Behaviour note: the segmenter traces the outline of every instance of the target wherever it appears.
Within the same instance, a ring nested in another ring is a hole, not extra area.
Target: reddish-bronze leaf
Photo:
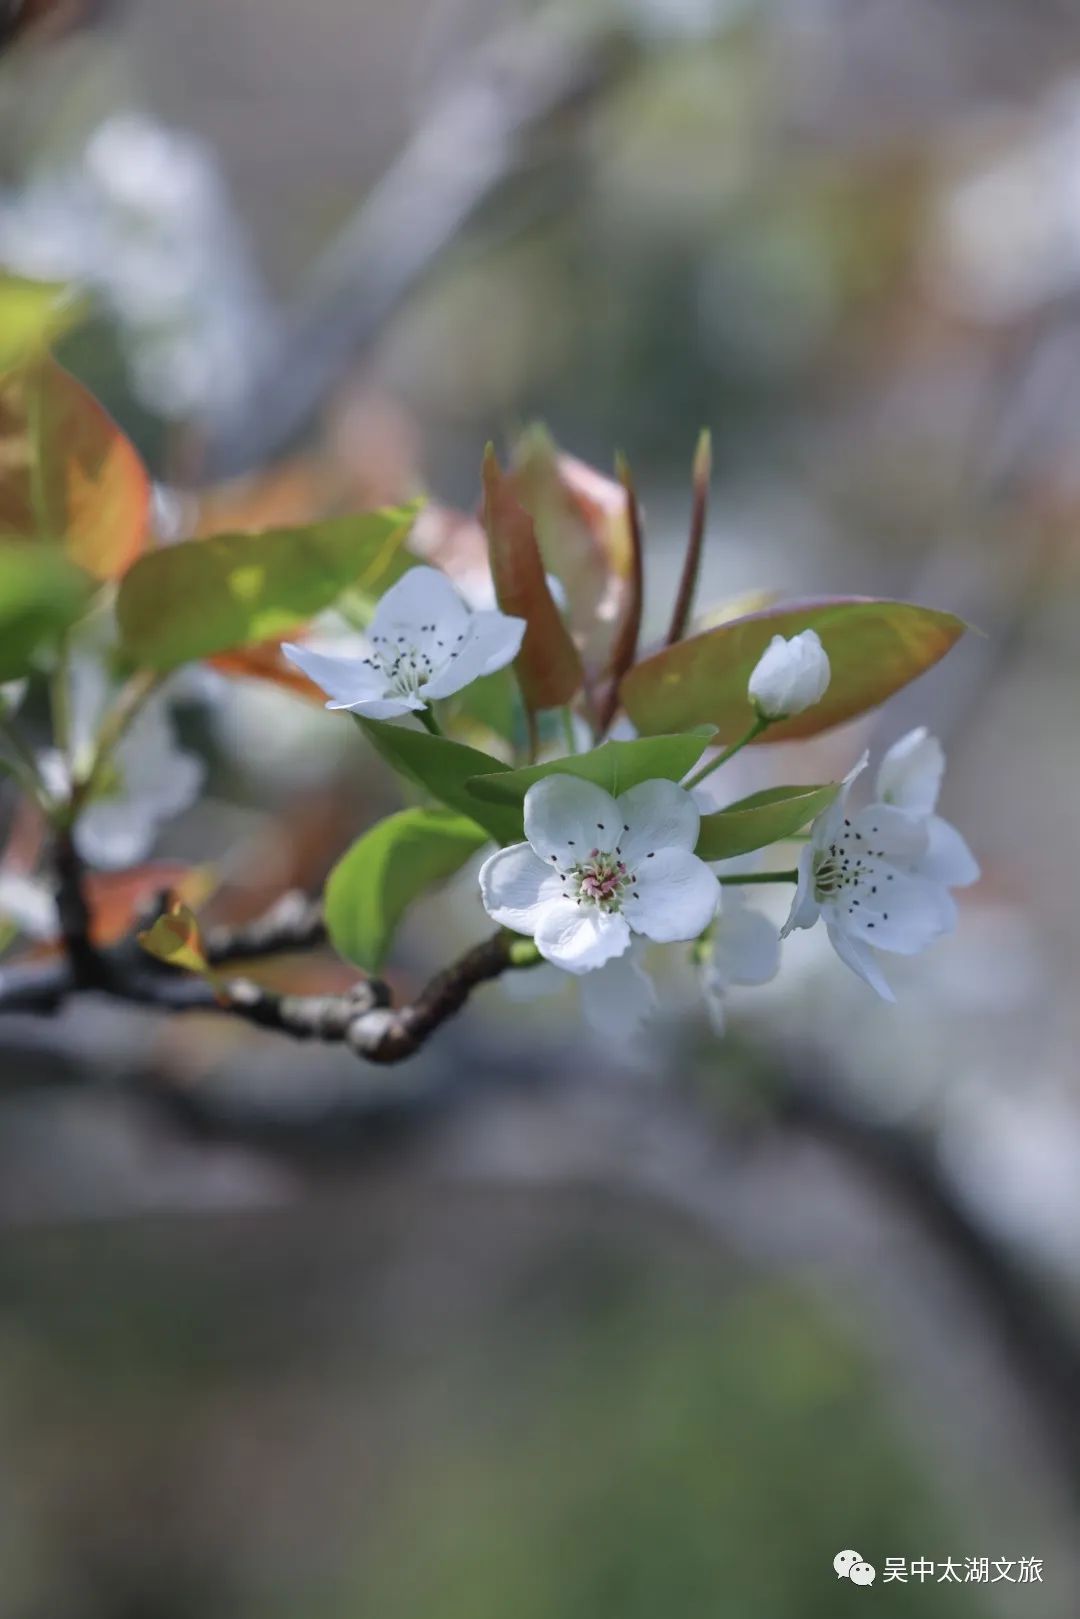
[[[503,475],[492,447],[488,446],[483,463],[483,514],[497,599],[502,612],[525,619],[527,627],[515,668],[527,707],[533,712],[566,704],[583,684],[582,661],[548,586],[531,516],[517,500],[510,480]]]
[[[150,482],[137,452],[92,395],[50,357],[38,357],[0,377],[0,538],[50,542],[62,544],[70,560],[101,581],[121,576],[145,547],[149,530]]]

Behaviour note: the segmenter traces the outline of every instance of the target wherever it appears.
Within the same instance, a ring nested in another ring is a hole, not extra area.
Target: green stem
[[[417,716],[428,731],[435,736],[443,736],[444,734],[433,712],[429,706],[419,710]]]
[[[67,645],[63,640],[59,646],[57,666],[49,681],[49,696],[54,742],[69,769],[72,764],[72,734],[69,680],[70,671]]]
[[[567,705],[560,710],[565,744],[568,756],[578,753],[577,743],[574,730],[573,715],[571,708]]]
[[[683,783],[685,790],[692,790],[743,748],[756,739],[772,722],[768,717],[757,715],[748,732],[738,741],[730,745],[715,758],[704,765],[692,776]]]
[[[76,782],[73,788],[70,812],[72,819],[78,814],[83,804],[92,793],[96,779],[138,712],[163,678],[157,671],[143,669],[133,674],[120,689],[114,703],[103,720],[95,742],[93,756],[86,771]]]
[[[757,872],[725,874],[717,876],[717,881],[722,885],[762,884],[788,882],[797,884],[799,876],[797,869],[784,870],[786,871],[761,873]]]
[[[51,815],[54,807],[39,773],[37,761],[30,747],[5,715],[0,715],[0,739],[7,743],[13,757],[0,757],[0,766],[8,770],[25,792],[36,801],[44,814]]]

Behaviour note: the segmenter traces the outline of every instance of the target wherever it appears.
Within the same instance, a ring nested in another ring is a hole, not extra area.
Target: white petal
[[[306,647],[290,643],[282,643],[282,653],[330,697],[327,707],[351,709],[383,698],[387,688],[387,681],[381,672],[358,657],[333,656],[313,651]],[[397,708],[394,712],[404,712],[404,708]]]
[[[525,620],[495,612],[481,612],[472,615],[465,639],[420,689],[421,695],[432,701],[451,695],[481,676],[492,673],[509,663],[517,656],[525,630]]]
[[[420,636],[424,626],[434,624],[447,642],[466,632],[470,617],[468,608],[447,576],[436,568],[419,566],[408,570],[379,600],[370,625],[371,638],[381,637],[392,640],[402,633],[412,642]]]
[[[916,868],[919,874],[950,887],[966,886],[977,881],[980,875],[980,868],[966,841],[956,828],[942,818],[934,815],[927,820],[928,848]]]
[[[810,829],[810,845],[819,850],[828,846],[832,842],[848,816],[848,801],[853,783],[866,768],[869,760],[869,753],[865,751],[843,779],[840,791],[836,798],[813,822]]]
[[[858,883],[822,903],[822,912],[828,923],[876,948],[907,955],[917,953],[956,925],[956,904],[944,886],[893,868],[882,862],[869,861],[865,863]]]
[[[535,935],[536,946],[545,959],[568,972],[582,974],[598,968],[626,951],[630,942],[630,932],[623,915],[601,910],[596,906],[561,900],[544,908]]]
[[[798,881],[789,914],[780,932],[781,939],[785,938],[795,929],[808,929],[814,926],[821,913],[814,892],[813,867],[815,848],[812,843],[804,846],[800,853],[798,863]]]
[[[928,816],[935,808],[945,767],[944,752],[938,739],[930,735],[925,727],[917,727],[893,744],[882,758],[877,775],[875,796],[884,802]]]
[[[334,710],[345,709],[360,716],[378,720],[396,719],[423,710],[426,705],[418,696],[396,696],[360,701],[352,704],[330,703],[326,705],[328,709]]]
[[[739,903],[729,904],[729,894],[725,893],[720,912],[712,937],[712,965],[716,973],[728,984],[757,985],[771,981],[778,973],[780,962],[780,941],[778,931],[769,918],[759,911]]]
[[[628,950],[625,954],[608,962],[605,966],[582,977],[580,985],[581,1006],[584,1017],[591,1027],[618,1043],[633,1038],[654,1014],[659,1002],[653,980],[636,959],[634,952]]]
[[[526,836],[536,853],[545,863],[567,869],[588,856],[594,847],[611,853],[622,834],[623,820],[615,800],[599,786],[560,772],[543,778],[528,789],[524,802],[524,825]]]
[[[482,901],[489,915],[501,925],[526,934],[534,933],[545,907],[562,898],[562,885],[558,874],[550,865],[546,867],[526,842],[495,851],[482,865],[479,874]]]
[[[634,889],[624,897],[623,913],[634,930],[658,942],[688,941],[695,938],[706,928],[716,912],[720,897],[720,887],[707,865],[696,856],[683,849],[670,848],[657,851],[654,858],[646,860],[638,867]]]
[[[842,835],[844,846],[859,857],[869,852],[905,869],[914,869],[926,852],[928,839],[925,817],[882,803],[867,805],[850,817],[850,827],[846,820]]]
[[[829,926],[827,930],[829,938],[838,956],[855,974],[861,978],[886,1002],[895,1003],[895,996],[879,968],[871,950],[860,942],[847,936],[841,929]]]
[[[690,793],[675,783],[664,779],[654,779],[639,784],[619,796],[617,803],[621,816],[620,850],[622,858],[632,872],[651,853],[672,847],[692,852],[697,842],[700,823],[699,810]]]

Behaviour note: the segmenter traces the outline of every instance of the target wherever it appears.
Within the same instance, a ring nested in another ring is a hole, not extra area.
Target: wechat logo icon
[[[845,1550],[837,1553],[833,1560],[833,1566],[838,1578],[848,1578],[853,1585],[870,1586],[875,1579],[876,1571],[873,1565],[863,1559],[859,1552],[852,1550]]]

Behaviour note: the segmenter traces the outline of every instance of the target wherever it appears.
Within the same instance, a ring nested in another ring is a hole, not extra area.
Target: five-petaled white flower
[[[797,892],[781,936],[824,919],[830,940],[841,960],[888,1002],[895,998],[876,961],[875,949],[913,955],[956,926],[956,907],[948,888],[974,880],[979,871],[962,838],[946,822],[941,824],[951,838],[930,830],[931,813],[940,779],[933,748],[924,748],[925,733],[913,733],[887,753],[878,776],[877,789],[893,797],[894,802],[876,801],[857,811],[848,807],[849,788],[867,764],[866,755],[848,776],[836,801],[813,823],[809,840],[799,859]],[[908,807],[898,807],[896,795],[908,798]]]
[[[829,660],[816,631],[806,630],[789,639],[776,634],[758,661],[748,681],[748,697],[762,718],[776,720],[796,715],[819,701],[828,687],[831,675]]]
[[[693,853],[699,830],[699,812],[689,793],[672,782],[660,779],[643,782],[615,798],[594,784],[569,775],[555,773],[530,786],[523,805],[527,841],[496,851],[483,865],[479,876],[484,906],[496,922],[534,938],[539,953],[556,966],[580,975],[626,952],[633,931],[660,943],[696,939],[711,920],[718,905],[719,886],[708,866]]]
[[[411,569],[379,600],[363,647],[353,656],[333,656],[302,645],[283,644],[284,655],[329,695],[329,709],[345,709],[375,719],[389,719],[422,710],[433,700],[448,697],[481,676],[492,673],[508,664],[519,652],[526,621],[494,611],[471,611],[447,577],[436,569],[420,566]]]
[[[722,899],[716,921],[698,952],[701,986],[712,1026],[717,1035],[724,1031],[727,991],[732,986],[755,986],[770,982],[778,974],[780,963],[780,941],[777,927],[765,914],[747,904],[744,890],[736,885],[722,888]]]

